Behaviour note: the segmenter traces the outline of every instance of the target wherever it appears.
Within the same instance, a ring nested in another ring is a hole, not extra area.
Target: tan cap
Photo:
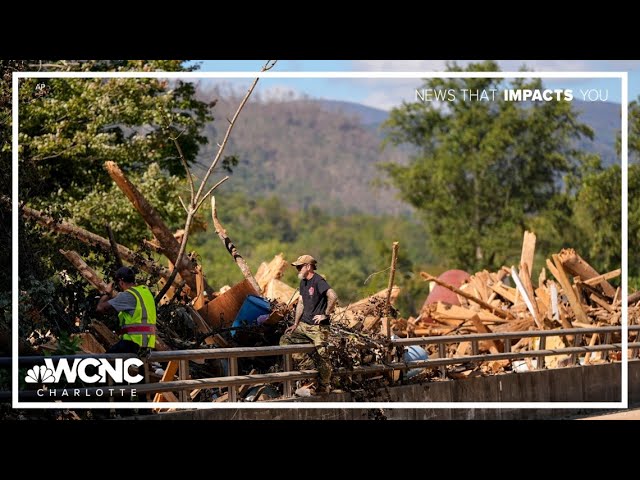
[[[297,266],[306,264],[310,264],[317,265],[317,262],[315,258],[310,255],[302,255],[294,262],[290,265]]]

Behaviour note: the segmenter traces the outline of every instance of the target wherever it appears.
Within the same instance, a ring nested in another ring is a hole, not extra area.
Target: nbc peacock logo
[[[25,380],[26,383],[51,383],[55,382],[54,372],[46,366],[42,365],[43,366],[35,366],[27,370]]]

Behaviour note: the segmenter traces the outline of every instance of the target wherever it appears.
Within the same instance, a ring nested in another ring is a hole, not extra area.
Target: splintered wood
[[[397,319],[392,324],[393,332],[400,337],[410,337],[461,334],[461,342],[448,346],[448,356],[472,355],[472,342],[463,340],[465,334],[478,333],[560,329],[621,324],[621,306],[620,293],[608,282],[622,274],[620,269],[603,273],[597,271],[573,249],[564,249],[547,260],[540,272],[536,272],[534,267],[536,236],[530,232],[525,232],[519,266],[503,267],[497,272],[480,271],[470,276],[468,280],[457,288],[426,272],[420,272],[425,281],[435,282],[457,294],[460,306],[437,302],[427,305],[418,319]],[[584,345],[593,345],[599,341],[597,336],[566,336],[564,337],[549,337],[547,347],[574,346],[576,338]],[[496,341],[478,343],[476,353],[503,352],[503,343]],[[538,343],[525,339],[513,339],[513,351],[535,349]],[[548,358],[546,366],[561,366],[567,363],[562,355]],[[636,315],[640,307],[630,305],[629,312]],[[486,367],[495,371],[495,364]],[[593,362],[594,354],[588,361]]]

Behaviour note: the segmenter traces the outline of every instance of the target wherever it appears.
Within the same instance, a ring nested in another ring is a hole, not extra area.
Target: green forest
[[[337,292],[343,305],[386,287],[392,241],[400,241],[397,283],[403,290],[397,306],[402,316],[416,315],[429,292],[418,272],[438,273],[454,267],[471,272],[514,264],[519,260],[523,231],[532,229],[538,238],[534,276],[543,267],[545,258],[564,247],[573,247],[601,273],[619,268],[621,260],[621,166],[604,167],[598,155],[579,150],[577,141],[594,135],[566,102],[548,102],[526,108],[516,103],[455,103],[447,113],[416,102],[394,108],[379,134],[368,133],[351,117],[334,126],[332,137],[340,151],[348,150],[350,137],[367,147],[335,158],[314,151],[333,142],[326,137],[307,147],[319,170],[307,176],[303,164],[287,164],[287,158],[278,158],[274,165],[291,179],[285,186],[270,178],[272,194],[255,196],[255,184],[240,184],[241,176],[233,176],[215,192],[219,218],[253,271],[281,251],[289,261],[306,252],[319,260],[319,270]],[[104,161],[115,161],[162,216],[170,230],[183,228],[185,214],[179,200],[189,189],[177,150],[169,138],[176,135],[189,167],[198,168],[220,139],[208,138],[211,132],[225,131],[225,114],[219,115],[214,99],[202,100],[192,83],[151,79],[56,79],[21,80],[19,95],[19,201],[102,235],[107,221],[119,242],[135,250],[152,234],[104,170]],[[79,242],[51,234],[34,224],[20,221],[19,233],[20,335],[25,335],[34,328],[51,328],[59,332],[74,330],[77,318],[90,317],[94,292],[59,253],[59,249],[76,249],[97,271],[108,277],[113,270],[113,258]],[[212,228],[209,202],[204,203],[191,234],[188,250],[197,252],[209,283],[215,288],[236,283],[243,278]],[[3,192],[11,192],[11,73],[32,68],[28,61],[0,61],[0,134]],[[55,71],[183,71],[183,61],[91,61],[72,63],[51,61],[49,68]],[[640,247],[640,164],[633,160],[629,168],[629,253]],[[247,134],[241,122],[213,183],[231,171],[249,171],[234,147],[249,137],[260,143],[259,122],[254,120]],[[397,213],[359,213],[344,203],[353,196],[366,203],[370,182],[384,183],[390,188],[369,211],[380,212],[387,197]],[[497,88],[501,79],[429,79],[415,87],[444,88]],[[630,151],[636,160],[640,150],[640,108],[636,100],[630,104]],[[3,275],[0,303],[3,312],[0,330],[9,332],[11,321],[11,277]],[[296,138],[304,131],[320,135],[317,120],[298,126],[295,114],[309,107],[296,105],[285,120]],[[2,271],[11,272],[11,231],[2,231]],[[358,186],[352,191],[331,192],[332,183],[339,176],[353,176]],[[378,165],[369,165],[362,179],[351,162],[380,152]],[[640,265],[629,260],[630,288],[640,287]],[[482,62],[465,67],[473,72],[498,70],[495,62]],[[540,80],[515,80],[517,88],[540,88]],[[11,211],[5,200],[0,211],[6,226],[10,223]],[[296,287],[295,270],[290,269],[283,280]],[[323,204],[331,196],[332,207]],[[395,162],[401,153],[406,161]]]

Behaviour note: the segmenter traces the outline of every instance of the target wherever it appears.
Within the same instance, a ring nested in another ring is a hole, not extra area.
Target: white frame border
[[[12,84],[12,247],[14,254],[12,258],[12,407],[25,409],[72,408],[80,409],[115,408],[131,408],[150,409],[152,404],[145,402],[19,402],[18,395],[18,232],[18,84],[20,78],[168,78],[175,79],[226,78],[347,78],[375,79],[424,78],[617,78],[621,80],[621,116],[622,230],[622,354],[621,402],[411,402],[266,402],[259,404],[251,402],[215,403],[194,402],[187,405],[181,402],[166,402],[161,406],[181,410],[206,409],[310,409],[365,409],[369,408],[434,409],[454,408],[459,409],[554,409],[565,408],[612,409],[628,408],[628,311],[627,301],[628,281],[628,114],[628,72],[589,72],[585,71],[567,72],[523,72],[519,71],[491,72],[276,72],[262,72],[13,72]]]

